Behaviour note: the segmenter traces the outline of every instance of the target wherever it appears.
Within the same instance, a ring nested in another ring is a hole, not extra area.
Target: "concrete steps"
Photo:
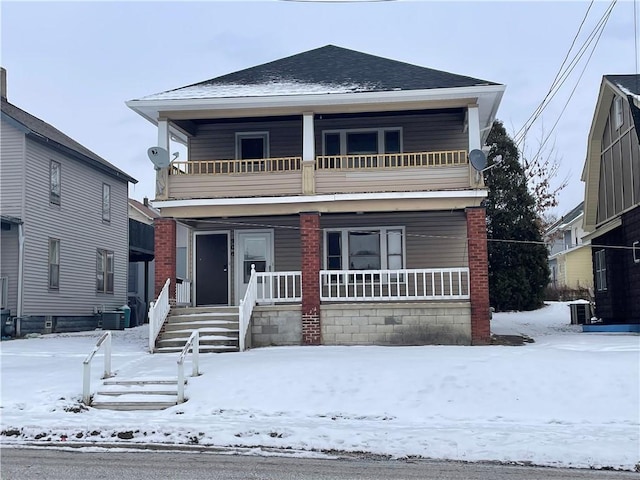
[[[119,380],[109,379],[102,382],[102,388],[93,395],[91,404],[92,408],[123,411],[144,410],[161,410],[177,404],[177,380],[167,379],[141,379]]]
[[[235,352],[239,351],[239,314],[238,307],[221,306],[223,307],[173,307],[157,339],[154,353],[173,353],[181,351],[193,331],[200,330],[200,353],[212,353]]]

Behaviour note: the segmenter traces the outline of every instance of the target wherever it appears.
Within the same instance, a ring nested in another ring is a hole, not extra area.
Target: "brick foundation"
[[[321,237],[320,230],[320,215],[316,212],[300,214],[302,273],[302,340],[304,345],[317,345],[321,343],[320,315],[320,293],[319,276],[321,255],[320,242]]]
[[[470,275],[471,328],[472,345],[485,345],[490,343],[490,316],[488,270],[488,262],[486,216],[484,207],[472,207],[465,210],[467,223],[468,251],[468,256]]]
[[[171,278],[170,302],[175,302],[176,263],[176,221],[172,218],[158,218],[154,220],[155,240],[155,278],[154,282],[155,288],[155,299],[159,295],[167,279]]]

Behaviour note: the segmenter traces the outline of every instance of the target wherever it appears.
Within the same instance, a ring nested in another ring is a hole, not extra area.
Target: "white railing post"
[[[93,358],[103,344],[105,345],[104,360],[104,378],[112,377],[111,366],[111,331],[106,331],[100,338],[92,350],[88,355],[83,362],[83,403],[89,405],[91,400],[90,385],[90,372],[91,362]]]
[[[148,315],[149,323],[149,349],[150,353],[153,353],[155,346],[155,342],[160,331],[167,317],[170,310],[169,298],[170,280],[168,277],[163,287],[155,302],[151,302]]]
[[[239,303],[239,351],[242,352],[245,350],[245,339],[243,334],[245,321],[244,316],[244,299],[241,299]]]
[[[254,263],[251,266],[251,274],[244,297],[240,302],[239,309],[239,349],[241,352],[245,350],[246,346],[245,338],[248,330],[251,319],[253,309],[256,303],[257,293],[257,276]]]
[[[192,377],[199,376],[199,330],[194,330],[191,335],[180,354],[177,364],[178,371],[177,388],[177,403],[184,403],[184,384],[185,380],[184,375],[184,360],[190,349],[192,353]]]

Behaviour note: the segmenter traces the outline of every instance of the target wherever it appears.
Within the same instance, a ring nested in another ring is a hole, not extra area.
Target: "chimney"
[[[7,96],[6,81],[6,70],[4,67],[0,67],[0,96],[4,99],[6,100]]]
[[[143,203],[145,207],[149,207],[149,201],[148,197],[145,196],[143,199]]]

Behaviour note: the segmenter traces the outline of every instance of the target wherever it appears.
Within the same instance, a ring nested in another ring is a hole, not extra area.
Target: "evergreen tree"
[[[520,162],[518,149],[514,142],[508,135],[502,123],[496,120],[486,142],[490,149],[488,156],[488,166],[499,163],[483,173],[488,191],[488,196],[486,200],[489,265],[489,285],[491,305],[498,311],[521,310],[532,310],[542,306],[544,290],[549,280],[549,270],[547,261],[548,251],[546,246],[542,244],[542,237],[539,220],[536,215],[536,203],[528,188],[526,175]]]

